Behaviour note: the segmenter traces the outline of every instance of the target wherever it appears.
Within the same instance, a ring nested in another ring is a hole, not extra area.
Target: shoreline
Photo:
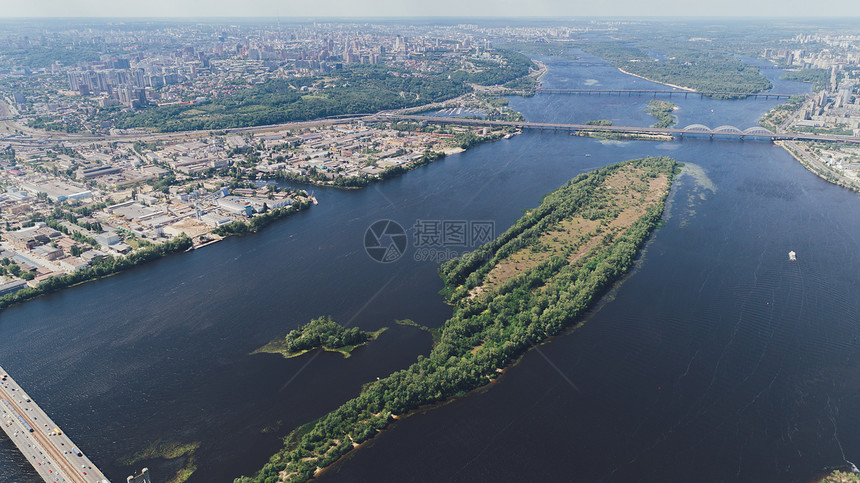
[[[659,84],[668,86],[690,92],[699,92],[694,89],[687,87],[679,85],[663,82],[658,81],[636,74],[631,73],[620,68],[621,67],[616,67],[619,71],[625,74],[645,80],[650,82],[654,82]]]
[[[234,222],[217,228],[210,232],[216,238],[203,242],[194,244],[189,237],[189,245],[155,258],[160,258],[168,254],[193,251],[219,242],[231,236],[244,235],[258,232],[270,224],[288,218],[310,208],[310,202],[301,202],[299,206],[293,205],[286,211],[290,212],[272,216],[272,212],[256,216],[245,221]],[[456,147],[447,148],[441,152],[435,152],[407,165],[394,166],[387,176],[376,175],[372,178],[361,178],[366,184],[355,186],[341,186],[330,183],[322,183],[307,179],[291,179],[275,176],[268,178],[275,181],[303,183],[315,186],[349,190],[354,189],[363,189],[382,181],[403,175],[413,170],[444,158],[450,155],[467,151],[469,148],[486,143],[504,139],[504,135],[490,135],[484,137],[468,148]],[[47,285],[26,286],[17,292],[6,294],[0,297],[0,312],[6,309],[38,298],[42,296],[118,274],[140,265],[144,265],[153,260],[139,262],[127,267],[104,274],[99,274],[59,287],[51,287]],[[243,225],[237,231],[231,232],[225,227],[238,224]],[[256,224],[253,222],[261,216],[267,219]],[[57,279],[75,274],[74,273],[53,277]],[[159,244],[171,243],[176,237]],[[222,233],[217,232],[218,228],[223,228]]]
[[[336,347],[331,347],[324,345],[293,352],[288,350],[284,347],[284,338],[280,337],[273,340],[261,347],[251,352],[249,355],[262,354],[278,354],[287,359],[298,357],[313,351],[320,350],[328,352],[340,353],[345,358],[349,358],[354,350],[367,344],[375,340],[389,328],[383,327],[375,331],[369,333],[368,337],[365,341],[358,344]]]
[[[312,179],[306,175],[298,175],[280,176],[277,171],[271,175],[262,177],[262,179],[289,183],[297,183],[320,187],[348,190],[356,190],[363,189],[383,181],[404,175],[413,170],[443,159],[449,156],[465,152],[474,147],[504,139],[507,134],[516,135],[522,131],[505,134],[503,130],[499,133],[491,133],[477,140],[466,148],[458,146],[445,148],[441,151],[435,151],[427,153],[417,160],[406,164],[391,166],[378,174],[370,176],[345,178],[337,178],[345,180],[341,185],[330,180],[322,181]],[[355,185],[349,184],[350,180],[355,180]]]
[[[107,268],[100,265],[93,265],[84,270],[59,275],[41,282],[37,285],[25,287],[17,291],[0,296],[0,313],[7,309],[39,298],[43,296],[59,292],[74,287],[123,273],[135,268],[169,256],[184,253],[216,243],[230,236],[242,235],[256,232],[268,225],[281,219],[288,218],[309,208],[311,203],[300,203],[299,206],[292,206],[280,215],[266,220],[257,228],[244,233],[230,233],[223,235],[212,233],[217,238],[195,245],[189,236],[183,233],[146,249],[146,255],[155,254],[146,260],[128,261],[127,255],[116,259],[119,264],[125,263],[129,266],[114,266]],[[246,222],[238,222],[250,227],[255,217]],[[129,254],[141,253],[140,249]],[[81,277],[80,281],[73,279],[77,276]]]
[[[797,152],[787,145],[788,141],[775,141],[774,143],[782,148],[787,152],[806,169],[820,178],[830,183],[860,194],[860,185],[853,183],[846,177],[830,171],[825,168],[821,168],[806,160],[802,154]],[[794,145],[796,147],[800,149],[800,146]]]

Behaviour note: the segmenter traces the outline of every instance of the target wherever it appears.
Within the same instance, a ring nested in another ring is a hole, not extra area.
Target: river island
[[[305,481],[389,425],[391,421],[418,409],[493,383],[505,369],[533,347],[571,327],[581,324],[589,308],[633,266],[638,254],[662,218],[663,208],[679,164],[667,157],[650,157],[619,163],[579,175],[545,197],[539,206],[526,212],[514,225],[494,240],[472,252],[443,264],[439,272],[445,283],[444,296],[454,308],[454,314],[442,327],[440,337],[428,356],[419,355],[414,365],[364,386],[359,395],[323,417],[298,429],[285,439],[285,446],[254,476],[235,479],[236,483],[283,481]]]
[[[297,357],[316,349],[340,353],[345,357],[349,357],[351,352],[355,349],[378,337],[387,328],[382,328],[374,332],[363,331],[356,327],[347,328],[334,321],[328,316],[323,316],[312,320],[288,333],[286,337],[275,339],[253,353],[278,353],[287,358]]]

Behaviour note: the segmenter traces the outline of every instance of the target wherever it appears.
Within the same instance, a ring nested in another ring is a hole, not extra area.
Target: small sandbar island
[[[528,211],[499,237],[470,253],[442,265],[440,272],[445,284],[443,294],[453,307],[453,316],[445,322],[428,356],[420,355],[412,366],[364,385],[359,395],[328,414],[294,431],[277,454],[254,476],[237,478],[236,483],[308,480],[399,418],[420,408],[424,409],[494,382],[502,372],[531,348],[550,337],[583,322],[587,312],[633,265],[638,253],[661,222],[664,204],[680,164],[667,157],[651,157],[615,164],[580,175],[544,197],[540,205]]]
[[[291,358],[300,356],[315,349],[322,349],[326,351],[338,352],[348,358],[353,350],[378,337],[387,328],[382,328],[374,332],[363,331],[356,327],[346,328],[334,321],[328,316],[324,316],[312,320],[306,324],[288,333],[285,338],[276,339],[253,353],[278,353],[287,358]]]

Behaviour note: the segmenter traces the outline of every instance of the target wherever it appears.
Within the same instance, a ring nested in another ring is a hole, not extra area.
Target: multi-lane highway
[[[107,483],[107,478],[71,440],[0,366],[0,424],[5,432],[39,474],[46,482],[87,483]]]

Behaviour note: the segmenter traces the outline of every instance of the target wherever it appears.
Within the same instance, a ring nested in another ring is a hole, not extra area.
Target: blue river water
[[[689,165],[673,189],[666,217],[637,266],[581,328],[530,351],[492,387],[434,410],[403,419],[323,474],[322,480],[479,480],[659,481],[689,479],[721,481],[805,481],[860,459],[860,375],[856,248],[860,235],[857,195],[814,177],[777,146],[764,142],[694,139],[677,142],[608,142],[556,133],[530,132],[478,147],[360,191],[316,190],[319,206],[247,237],[237,237],[0,312],[0,361],[114,482],[147,465],[158,481],[166,481],[183,462],[147,459],[128,466],[126,459],[155,442],[200,443],[192,482],[227,481],[260,468],[291,429],[317,418],[357,394],[362,384],[406,366],[431,348],[428,334],[393,323],[406,317],[428,326],[440,326],[452,313],[439,296],[438,260],[419,260],[428,254],[413,246],[396,262],[381,265],[364,253],[364,231],[377,220],[392,219],[409,229],[418,221],[493,221],[498,234],[546,194],[577,174],[618,161],[650,155],[669,155]],[[347,359],[330,352],[286,360],[275,355],[249,355],[255,349],[320,314],[367,329],[392,328]],[[649,96],[540,96],[510,100],[529,120],[581,122],[607,118],[620,125],[649,125],[655,121],[644,112]],[[673,99],[680,124],[752,126],[777,100]],[[544,87],[664,88],[604,65],[581,67],[543,58],[549,65]],[[35,475],[9,441],[0,437],[0,481],[35,481]],[[766,70],[778,92],[808,92],[808,85],[779,80],[780,70]],[[789,250],[797,251],[797,263],[788,262]]]

